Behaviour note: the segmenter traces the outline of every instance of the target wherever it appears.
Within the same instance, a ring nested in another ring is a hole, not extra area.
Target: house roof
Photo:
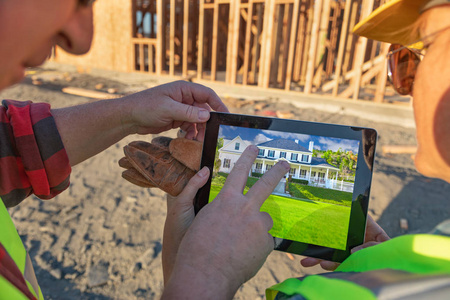
[[[324,158],[312,157],[311,166],[315,166],[330,167],[337,169],[339,169],[338,168],[331,165],[327,162]]]
[[[265,147],[276,148],[281,149],[295,151],[308,152],[312,152],[310,151],[304,147],[296,143],[292,140],[284,139],[275,139],[277,140],[272,140],[267,142],[261,143],[256,146],[261,147],[259,146]]]

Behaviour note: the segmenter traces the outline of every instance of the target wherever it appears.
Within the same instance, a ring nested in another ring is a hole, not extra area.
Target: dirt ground
[[[32,258],[38,279],[46,299],[158,299],[163,288],[162,278],[161,257],[162,230],[165,218],[165,196],[161,190],[139,188],[123,180],[118,162],[122,155],[122,147],[133,140],[150,140],[154,137],[130,136],[91,159],[73,168],[70,188],[54,199],[46,201],[31,197],[10,211],[19,232]],[[425,178],[417,173],[411,155],[395,155],[385,156],[377,151],[369,211],[391,237],[409,233],[428,232],[440,222],[450,217],[449,195],[450,185],[440,180]],[[96,84],[103,83],[102,92],[114,87],[122,95],[145,88],[158,82],[135,85],[91,75],[57,69],[42,68],[34,70],[22,83],[0,93],[1,99],[31,100],[51,103],[54,108],[84,103],[90,99],[61,93],[61,87],[72,86],[95,90]],[[289,104],[282,104],[273,100],[263,100],[258,102],[265,111],[292,111],[294,119],[372,127],[379,132],[379,149],[384,145],[415,145],[415,131],[398,125],[379,123],[340,114],[332,114],[310,109],[301,110]],[[257,276],[240,288],[234,299],[264,299],[265,288],[290,277],[296,277],[324,271],[317,267],[306,269],[300,267],[300,256],[288,257],[285,253],[273,252]],[[261,110],[255,111],[256,103],[237,99],[223,98],[232,111],[247,114],[262,114]],[[401,229],[399,221],[403,218],[408,221],[408,230]],[[174,136],[176,132],[168,132],[166,136]]]

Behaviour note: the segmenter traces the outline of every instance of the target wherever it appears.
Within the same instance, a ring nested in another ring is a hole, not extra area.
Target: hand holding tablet
[[[279,162],[283,161],[290,164],[289,174],[277,182],[270,182],[275,188],[273,193],[269,193],[260,210],[266,212],[273,218],[273,226],[269,233],[275,237],[277,250],[285,251],[338,262],[342,261],[349,255],[351,248],[363,244],[376,138],[374,129],[249,116],[219,113],[212,113],[207,125],[201,166],[207,166],[211,172],[211,177],[207,183],[197,194],[195,206],[197,212],[218,195],[222,195],[223,185],[227,178],[234,178],[232,170],[239,167],[239,158],[245,148],[252,144],[259,147],[259,153],[246,176],[248,178],[244,186],[234,186],[237,190],[252,194],[252,187],[262,185],[258,180],[263,175],[263,183],[268,183],[266,173]]]
[[[171,274],[166,290],[167,296],[171,293],[177,294],[177,289],[181,286],[173,283],[181,281],[188,282],[190,286],[205,290],[195,290],[203,299],[216,298],[218,294],[226,298],[231,298],[242,283],[254,276],[264,262],[268,254],[273,250],[274,244],[273,238],[268,232],[272,227],[273,223],[271,217],[265,212],[260,211],[261,206],[283,176],[290,170],[287,162],[279,162],[269,171],[245,194],[243,193],[246,185],[248,174],[258,154],[258,149],[254,146],[249,146],[241,154],[222,189],[213,202],[200,211],[193,221],[181,242],[177,256],[177,261]],[[215,291],[216,294],[209,296],[210,286],[223,287],[222,291]],[[196,184],[190,182],[179,197],[189,199],[183,194]],[[168,222],[173,219],[171,210],[168,214]],[[200,280],[201,284],[189,280]],[[220,283],[227,283],[226,287]],[[196,177],[190,179],[195,181]]]

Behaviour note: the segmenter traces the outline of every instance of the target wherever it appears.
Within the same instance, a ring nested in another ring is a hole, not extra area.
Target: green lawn
[[[306,199],[328,203],[342,205],[351,207],[352,197],[352,193],[330,189],[318,187],[302,185],[301,184],[289,183],[289,190],[291,195],[296,198],[302,199]]]
[[[272,195],[262,205],[261,210],[269,213],[274,221],[274,225],[270,232],[273,236],[308,243],[344,250],[346,248],[346,244],[350,212],[350,207],[310,200],[302,200]],[[210,195],[209,201],[212,201],[220,191],[221,186],[212,185]]]

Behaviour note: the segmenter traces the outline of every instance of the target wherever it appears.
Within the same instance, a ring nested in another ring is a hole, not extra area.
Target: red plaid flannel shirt
[[[71,169],[65,149],[50,110],[50,105],[45,103],[38,103],[4,100],[0,108],[0,196],[7,207],[15,206],[27,197],[33,193],[41,199],[49,199],[57,195],[68,187]]]

